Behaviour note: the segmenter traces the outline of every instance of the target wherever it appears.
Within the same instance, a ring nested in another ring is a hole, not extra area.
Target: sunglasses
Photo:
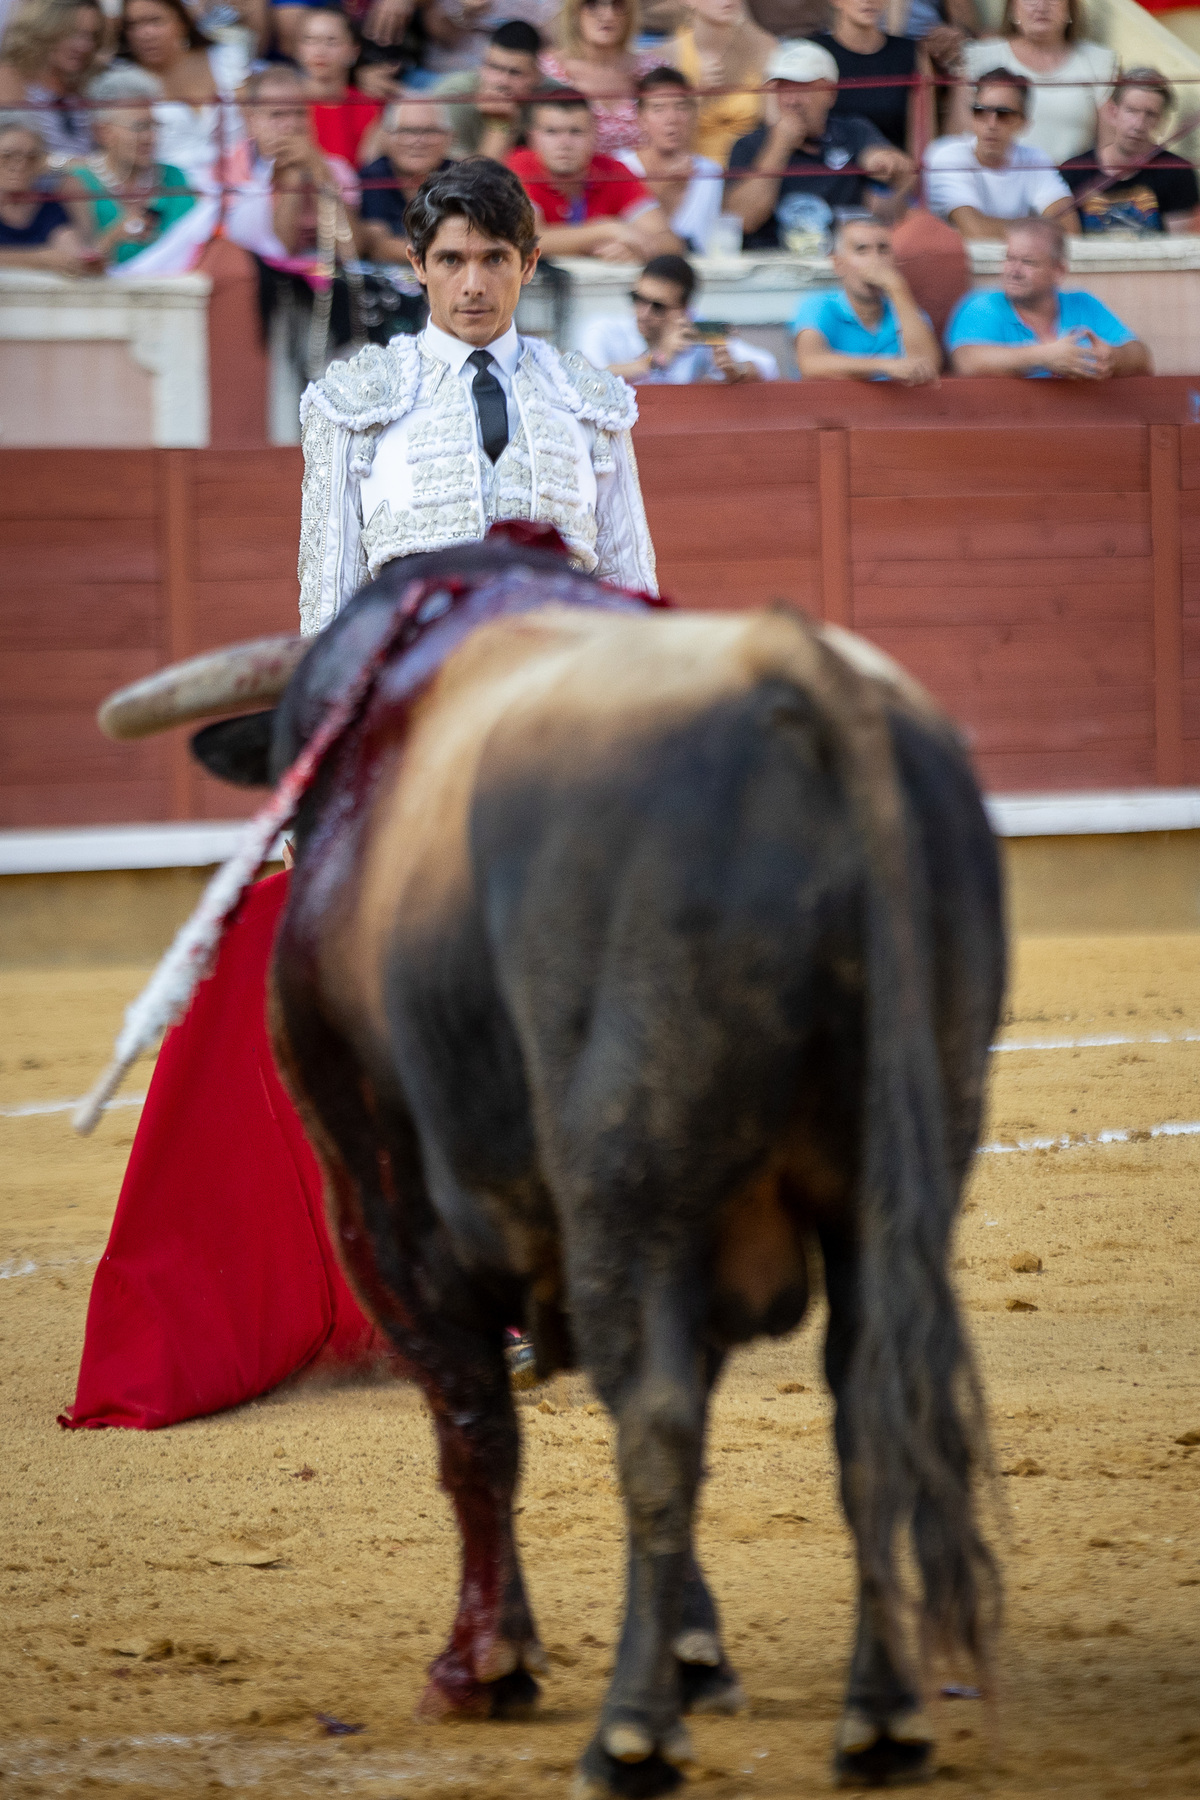
[[[616,12],[622,12],[625,8],[625,0],[581,0],[581,8],[591,10],[610,10]]]
[[[635,307],[642,307],[647,309],[655,315],[664,315],[673,309],[668,304],[645,296],[635,290],[631,290],[627,293],[629,299]]]
[[[997,121],[1014,118],[1023,118],[1024,115],[1020,109],[1001,106],[988,106],[975,104],[971,110],[974,118],[991,118]]]

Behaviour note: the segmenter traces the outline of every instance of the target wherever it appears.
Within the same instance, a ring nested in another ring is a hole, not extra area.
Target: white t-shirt
[[[963,55],[965,75],[972,81],[993,68],[1004,67],[1020,74],[1031,83],[1029,122],[1019,141],[1042,151],[1056,166],[1089,148],[1096,142],[1097,108],[1106,97],[1118,67],[1118,59],[1109,47],[1086,41],[1075,43],[1067,60],[1051,73],[1041,73],[1028,68],[1016,55],[1010,38],[989,38],[965,44]],[[1091,83],[1083,86],[1060,86],[1052,84],[1074,82]]]
[[[990,217],[1010,219],[1039,216],[1057,201],[1071,198],[1071,190],[1058,171],[1041,151],[1020,142],[1013,145],[1008,166],[999,169],[983,168],[977,160],[974,136],[964,135],[938,139],[928,147],[924,160],[926,202],[933,213],[947,218],[955,208],[969,206]]]
[[[643,354],[647,346],[632,317],[602,316],[591,319],[584,327],[580,348],[584,356],[598,369],[626,365]],[[684,348],[663,371],[654,370],[638,382],[681,385],[721,378],[716,372],[711,350],[708,345],[698,344]],[[726,345],[734,362],[754,364],[764,380],[778,380],[777,359],[768,352],[732,336],[726,339]]]
[[[692,175],[679,205],[671,219],[671,229],[699,254],[705,254],[710,233],[722,210],[724,171],[715,160],[697,154],[692,157]],[[637,150],[628,149],[616,152],[618,159],[640,178],[645,179],[645,168]]]

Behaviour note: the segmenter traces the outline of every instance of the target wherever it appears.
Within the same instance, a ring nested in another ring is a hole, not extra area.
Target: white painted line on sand
[[[1179,1034],[1153,1034],[1145,1036],[1104,1035],[1018,1040],[1009,1040],[995,1043],[991,1047],[994,1053],[1046,1051],[1180,1043],[1200,1043],[1200,1032],[1187,1031]]]
[[[1007,1154],[1045,1150],[1067,1150],[1076,1148],[1145,1142],[1157,1139],[1200,1135],[1200,1121],[1190,1122],[1170,1122],[1143,1129],[1109,1129],[1093,1134],[1066,1134],[1060,1136],[996,1142],[979,1146],[978,1154]]]
[[[0,1108],[0,1118],[17,1118],[48,1115],[72,1111],[81,1103],[77,1098],[51,1102],[36,1102],[9,1108]],[[121,1107],[140,1106],[145,1103],[146,1093],[136,1095],[120,1096],[106,1103],[104,1110]]]

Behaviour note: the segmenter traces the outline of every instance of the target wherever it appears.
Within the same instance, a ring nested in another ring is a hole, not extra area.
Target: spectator
[[[182,169],[156,160],[153,105],[161,90],[155,77],[139,67],[112,67],[92,83],[88,92],[95,103],[93,130],[101,151],[97,159],[71,166],[71,185],[83,201],[92,248],[108,263],[124,264],[157,244],[191,212],[197,200]]]
[[[630,295],[635,317],[603,317],[590,320],[583,333],[582,353],[595,367],[606,368],[634,384],[687,384],[712,381],[734,384],[779,378],[775,357],[736,338],[712,337],[702,340],[688,308],[696,286],[695,271],[683,256],[663,255],[649,260]]]
[[[104,15],[97,0],[27,0],[11,16],[0,47],[0,108],[30,108],[50,159],[59,166],[74,157],[86,155],[95,147],[89,111],[76,103],[97,67],[104,34]]]
[[[542,70],[551,80],[570,87],[592,102],[598,151],[609,156],[637,145],[639,130],[635,98],[635,83],[662,59],[657,54],[631,50],[638,28],[637,0],[564,0],[558,23],[559,49],[542,54]]]
[[[1001,36],[985,38],[964,47],[963,71],[968,83],[976,82],[984,71],[1003,66],[1034,84],[1033,102],[1022,141],[1042,151],[1056,166],[1083,151],[1096,137],[1097,110],[1117,73],[1117,60],[1110,48],[1080,39],[1080,0],[1006,0]],[[956,97],[952,130],[966,131],[967,89],[961,89]]]
[[[686,13],[689,23],[675,35],[672,58],[696,91],[716,90],[701,100],[696,149],[725,167],[734,143],[754,130],[761,120],[763,108],[760,91],[765,67],[777,41],[770,32],[762,29],[748,11],[744,0],[688,0]]]
[[[507,164],[521,179],[538,215],[540,245],[545,255],[592,256],[617,262],[643,261],[648,257],[682,249],[652,193],[620,161],[596,151],[597,127],[587,100],[568,90],[533,100],[529,148],[511,154]]]
[[[426,67],[436,75],[473,72],[480,67],[497,30],[502,26],[520,23],[536,30],[540,45],[552,31],[560,9],[560,0],[431,0],[425,11],[426,26],[431,40],[424,59]]]
[[[695,253],[704,254],[713,225],[720,215],[723,195],[723,168],[711,158],[696,154],[693,148],[697,129],[697,101],[685,76],[677,69],[661,67],[644,76],[638,85],[638,109],[644,141],[638,150],[621,152],[619,160],[644,181],[670,221],[672,231]]]
[[[183,170],[194,180],[204,185],[211,177],[222,150],[221,111],[219,101],[223,97],[215,74],[220,63],[215,46],[197,25],[180,0],[125,0],[118,27],[117,56],[155,77],[162,97],[153,107],[159,159]]]
[[[327,5],[307,8],[296,37],[295,58],[305,78],[305,92],[310,104],[310,121],[313,140],[322,151],[357,167],[364,138],[382,114],[382,104],[366,97],[348,84],[349,75],[359,59],[360,43],[356,28],[341,10]],[[134,4],[146,4],[148,0],[129,0]]]
[[[1104,146],[1093,145],[1079,157],[1068,160],[1060,170],[1073,191],[1084,234],[1102,233],[1141,237],[1170,231],[1193,233],[1200,231],[1197,177],[1191,164],[1157,146],[1174,101],[1173,90],[1157,69],[1136,68],[1120,75],[1111,99],[1100,109],[1106,129]]]
[[[448,108],[453,138],[450,155],[457,160],[474,155],[485,155],[501,161],[523,144],[528,130],[528,100],[539,83],[538,59],[543,42],[536,28],[518,19],[499,26],[492,34],[479,69],[446,75],[431,91],[440,99],[467,101],[471,104],[450,104]]]
[[[867,118],[896,148],[913,148],[914,88],[894,84],[915,76],[919,51],[913,38],[888,35],[879,27],[879,0],[829,0],[833,21],[831,29],[815,34],[814,41],[826,48],[835,60],[841,81],[865,82],[875,77],[885,78],[885,85],[856,87],[838,92],[830,116]]]
[[[977,84],[972,110],[974,133],[938,139],[925,153],[925,195],[931,211],[947,220],[969,239],[1005,239],[1010,221],[1031,215],[1059,219],[1064,230],[1077,235],[1079,225],[1070,188],[1042,151],[1016,140],[1024,125],[1029,88],[1024,79],[1000,69],[984,73]]]
[[[1065,240],[1059,223],[1044,218],[1019,221],[1010,228],[1001,291],[979,291],[962,300],[952,317],[945,339],[954,372],[963,375],[1012,375],[1095,380],[1153,372],[1149,351],[1097,298],[1081,290],[1059,290],[1058,283],[1066,267]]]
[[[827,49],[808,41],[784,41],[774,51],[765,70],[770,102],[768,122],[737,142],[732,150],[726,206],[743,218],[746,248],[777,248],[797,200],[820,200],[826,215],[863,208],[868,177],[901,193],[911,184],[914,165],[869,122],[854,115],[830,117],[838,78],[837,64]]]
[[[0,115],[0,269],[27,268],[74,276],[102,273],[102,260],[89,252],[60,200],[41,192],[39,182],[45,166],[45,145],[29,114]]]
[[[401,263],[407,260],[407,238],[403,214],[427,175],[451,166],[448,154],[452,136],[446,108],[431,100],[413,98],[391,104],[386,110],[382,140],[384,154],[362,170],[361,240],[364,257],[379,263]]]
[[[842,287],[832,292],[810,294],[802,299],[790,325],[796,337],[797,363],[802,379],[856,378],[875,381],[892,380],[911,387],[935,381],[941,366],[941,352],[931,322],[918,306],[893,254],[893,232],[888,225],[865,216],[840,221],[835,231],[832,264]]]
[[[966,42],[979,36],[981,27],[975,0],[889,0],[879,21],[888,34],[905,37],[918,44],[939,71],[949,71],[956,67]]]
[[[273,267],[310,276],[316,269],[322,225],[320,199],[339,200],[352,237],[359,229],[359,188],[355,171],[343,159],[323,153],[312,138],[302,77],[285,65],[270,65],[247,82],[243,101],[249,132],[235,174],[235,194],[225,218],[226,235]]]

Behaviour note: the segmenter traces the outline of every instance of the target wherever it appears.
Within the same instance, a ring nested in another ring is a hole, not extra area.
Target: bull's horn
[[[123,740],[140,738],[189,721],[252,710],[279,699],[309,645],[309,640],[296,636],[275,636],[235,645],[170,666],[107,697],[97,715],[101,730],[111,738]]]

